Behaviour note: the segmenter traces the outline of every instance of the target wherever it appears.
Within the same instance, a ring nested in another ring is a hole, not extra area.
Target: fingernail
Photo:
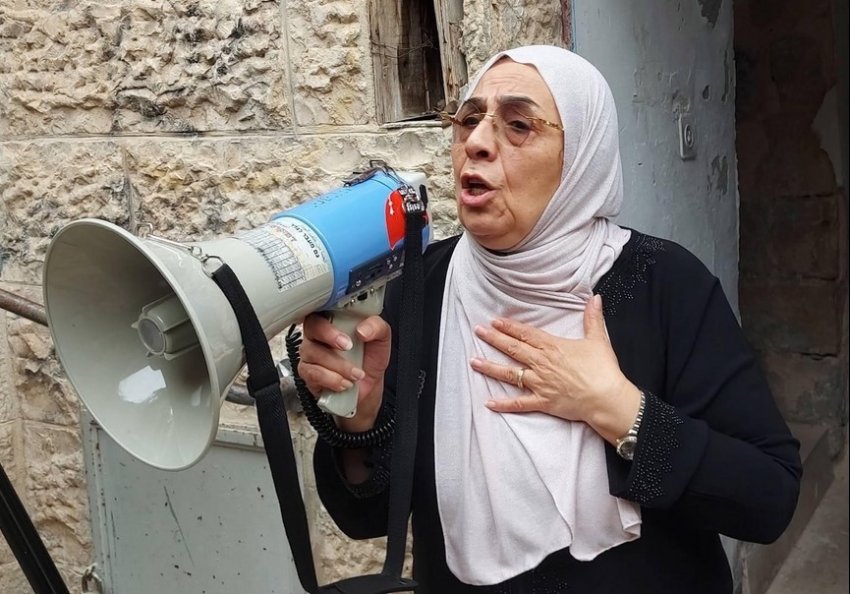
[[[486,407],[491,409],[495,407],[496,406],[496,402],[493,400],[489,400],[484,403]]]
[[[479,325],[475,325],[474,330],[475,334],[480,336],[484,334],[486,331],[486,329]]]
[[[367,328],[358,329],[357,331],[362,340],[368,340],[372,337],[373,333],[372,328],[370,327],[365,327]]]
[[[477,368],[481,364],[481,360],[477,358],[473,358],[470,360],[470,364],[473,368]]]
[[[356,368],[351,371],[350,375],[353,380],[356,381],[362,380],[365,376],[365,372],[362,369]]]
[[[341,349],[346,351],[351,349],[353,346],[352,340],[346,334],[342,334],[337,336],[336,343]]]
[[[602,308],[602,300],[601,295],[597,294],[595,294],[593,298],[594,303],[594,307],[599,310],[603,309]]]
[[[343,380],[340,385],[339,393],[340,392],[341,392],[349,389],[353,387],[353,383],[347,380]]]
[[[492,326],[497,329],[501,329],[505,327],[505,323],[504,320],[500,319],[494,319],[492,322]]]

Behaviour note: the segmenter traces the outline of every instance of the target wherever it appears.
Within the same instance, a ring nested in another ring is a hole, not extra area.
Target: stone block
[[[804,19],[810,19],[814,16],[829,13],[830,7],[829,0],[814,0],[800,3],[781,0],[751,0],[745,3],[749,10],[749,17],[754,26],[770,30],[788,28]]]
[[[762,158],[758,168],[757,187],[767,196],[778,197],[789,196],[830,195],[836,193],[835,175],[829,155],[821,148],[819,138],[811,127],[816,110],[809,115],[802,116],[787,114],[778,114],[764,120],[765,130],[771,150]]]
[[[0,135],[7,137],[29,134],[59,134],[77,131],[106,132],[110,127],[110,82],[113,78],[112,70],[117,65],[106,58],[119,29],[120,11],[118,2],[99,5],[89,1],[71,10],[66,6],[53,11],[48,4],[6,3],[0,10],[0,52],[4,57],[0,72],[0,86],[4,91],[4,101],[0,110]]]
[[[10,423],[0,423],[0,461],[15,490],[17,496],[32,519],[33,503],[29,496],[29,468],[23,451],[25,447],[21,420]],[[5,540],[0,537],[0,592],[32,592],[28,582],[17,560]],[[74,571],[63,572],[66,584],[79,583],[79,576],[73,581],[68,581],[68,576],[75,576]],[[61,552],[53,548],[47,549],[56,562],[56,554]],[[36,523],[36,529],[43,541],[45,537]]]
[[[215,130],[279,129],[289,124],[279,3],[239,0],[223,3],[158,3],[145,0],[96,2],[87,0],[59,6],[0,7],[0,50],[6,59],[0,71],[0,85],[8,99],[0,112],[0,134],[11,136],[38,134],[108,133],[117,131],[182,133]]]
[[[2,280],[40,284],[44,254],[51,236],[68,222],[93,215],[129,228],[132,213],[136,222],[151,222],[155,231],[173,239],[214,237],[263,224],[276,212],[338,186],[351,171],[367,164],[370,159],[384,159],[398,169],[415,168],[428,174],[435,226],[450,229],[456,224],[446,131],[440,128],[391,130],[384,133],[343,134],[304,138],[276,137],[129,139],[98,141],[54,141],[39,143],[7,143],[0,146],[0,167],[8,174],[0,179],[0,193],[7,216],[0,225],[0,244],[3,254]]]
[[[12,315],[0,309],[0,424],[9,422],[20,417],[20,404],[16,394],[13,389],[11,380],[12,374],[11,370],[7,328],[8,322]],[[10,290],[10,288],[0,283],[0,289]]]
[[[27,475],[22,496],[26,498],[32,519],[46,546],[69,584],[79,583],[79,571],[91,563],[91,543],[86,484],[79,428],[64,428],[31,421],[24,421],[23,432],[23,446],[27,469]]]
[[[753,21],[752,8],[752,0],[740,0],[737,2],[733,3],[733,15],[734,39],[736,51],[740,47],[748,49],[761,41],[761,36],[760,32]]]
[[[25,575],[6,544],[4,540],[0,542],[0,559],[4,558],[4,550],[7,551],[8,556],[12,558],[12,561],[8,563],[0,563],[0,584],[2,584],[5,592],[17,594],[35,594],[32,589]]]
[[[811,278],[815,279],[834,280],[840,276],[840,195],[766,198],[761,196],[740,201],[741,252],[740,269],[743,276],[777,279]]]
[[[129,219],[132,192],[124,171],[120,147],[116,142],[108,140],[58,140],[40,142],[0,143],[0,202],[5,215],[0,222],[0,258],[3,262],[0,280],[26,283],[37,285],[41,283],[43,258],[50,239],[55,232],[73,220],[87,216],[97,216],[126,226]]]
[[[373,122],[375,118],[367,3],[363,1],[354,2],[317,0],[306,0],[286,4],[292,84],[294,91],[293,100],[297,124],[301,126],[364,124]],[[381,51],[380,47],[371,51]]]
[[[8,356],[1,361],[6,370],[5,380],[16,397],[19,414],[22,418],[60,425],[77,426],[79,407],[77,397],[67,380],[56,358],[51,337],[47,328],[29,320],[8,314],[7,334],[8,340]],[[41,288],[36,286],[17,285],[12,292],[37,304],[42,301]]]
[[[76,427],[78,423],[79,405],[76,394],[65,377],[64,372],[56,358],[51,336],[47,328],[26,320],[17,320],[10,325],[9,340],[12,359],[13,377],[16,392],[19,398],[22,418],[63,426]]]
[[[310,196],[305,187],[329,189],[335,183],[331,175],[317,173],[301,163],[312,164],[317,156],[318,142],[309,140],[297,143],[283,139],[264,137],[252,138],[179,140],[141,140],[128,145],[128,164],[139,201],[138,220],[151,224],[155,233],[174,239],[209,239],[262,225],[273,214]]]
[[[736,69],[737,73],[736,94],[736,118],[739,122],[746,117],[766,117],[793,112],[813,116],[825,91],[834,85],[837,71],[834,48],[832,12],[829,0],[815,0],[811,2],[787,2],[783,0],[754,0],[734,3]]]
[[[836,355],[840,350],[842,312],[836,284],[828,281],[761,280],[742,277],[740,285],[740,307],[742,314],[742,324],[747,335],[757,349],[763,351],[778,351],[822,355]]]
[[[15,556],[5,538],[0,538],[0,586],[6,583],[10,578],[12,572],[16,567],[20,572],[20,569]]]
[[[7,398],[0,399],[0,418],[22,418],[42,421],[59,425],[76,426],[79,411],[76,396],[64,378],[64,374],[54,355],[52,339],[47,328],[29,320],[4,312],[5,331],[0,331],[0,338],[4,338],[0,344],[0,389]],[[25,299],[39,304],[42,300],[40,287],[6,284],[7,290]]]
[[[832,85],[821,62],[821,43],[817,38],[800,35],[789,34],[772,40],[769,46],[769,65],[772,81],[776,86],[783,112],[800,112],[811,115],[816,114],[826,92]]]
[[[16,491],[21,486],[21,469],[17,459],[19,448],[18,430],[19,421],[0,421],[0,464]],[[2,587],[11,572],[12,567],[17,565],[16,560],[5,540],[0,533],[0,587]]]
[[[771,255],[774,269],[782,276],[792,276],[827,279],[836,279],[840,276],[839,247],[841,229],[839,209],[840,195],[825,196],[781,197],[772,201],[769,219],[768,242],[761,248]]]
[[[735,4],[736,10],[736,16],[739,11],[738,6],[747,8],[748,21],[755,27],[763,27],[775,22],[781,18],[784,6],[787,4],[781,0],[748,0],[748,1]]]
[[[352,171],[367,164],[370,159],[383,159],[400,169],[420,169],[428,175],[433,206],[453,200],[453,187],[443,129],[436,128],[426,133],[400,130],[378,135],[372,134],[329,135],[321,138],[309,137],[296,142],[292,138],[278,137],[175,139],[170,141],[138,140],[126,143],[128,169],[138,200],[137,220],[151,223],[155,233],[171,239],[209,239],[263,225],[275,213],[340,186],[343,179]]]
[[[21,447],[20,430],[20,420],[0,421],[0,464],[16,492],[23,488],[25,472],[25,464],[19,459]],[[0,532],[0,590],[2,588],[11,571],[17,564],[16,560],[5,540]]]
[[[462,49],[468,65],[471,77],[492,54],[505,48],[524,45],[543,44],[563,45],[562,37],[561,2],[539,2],[532,0],[519,0],[505,5],[499,10],[494,10],[494,4],[489,0],[467,0],[463,3],[462,40]]]
[[[846,421],[843,400],[847,389],[846,366],[839,357],[816,357],[791,353],[780,353],[772,352],[761,354],[762,365],[778,406],[787,420],[801,423],[818,424],[828,427],[838,427]]]
[[[22,467],[20,458],[21,454],[21,443],[20,421],[15,419],[14,421],[4,421],[0,422],[0,461],[6,474],[17,490],[20,488],[25,471]],[[4,561],[0,558],[0,565]]]
[[[758,194],[745,198],[742,192],[739,207],[739,270],[741,277],[739,284],[743,284],[746,278],[753,277],[767,277],[778,276],[770,253],[765,247],[770,239],[769,226],[767,222],[770,210],[770,201],[763,198]]]

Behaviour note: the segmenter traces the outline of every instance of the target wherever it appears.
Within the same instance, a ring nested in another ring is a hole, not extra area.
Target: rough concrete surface
[[[850,589],[850,568],[848,562],[848,456],[846,450],[834,469],[835,477],[806,528],[772,583],[766,594],[846,594]]]

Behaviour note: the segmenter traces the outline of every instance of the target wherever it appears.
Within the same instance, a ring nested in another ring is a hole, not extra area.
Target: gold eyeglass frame
[[[562,132],[564,132],[564,127],[560,124],[549,121],[543,118],[532,116],[523,115],[523,117],[529,120],[536,121]],[[443,122],[460,126],[464,125],[461,121],[456,118],[456,114],[450,114],[447,112],[437,112]],[[476,112],[468,115],[472,115],[488,116],[492,118],[498,118],[497,114],[486,112]]]

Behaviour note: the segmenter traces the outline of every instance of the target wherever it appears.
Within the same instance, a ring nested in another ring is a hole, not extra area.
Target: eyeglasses
[[[462,110],[453,115],[443,112],[438,113],[442,120],[453,125],[453,143],[461,143],[465,142],[486,116],[493,119],[493,124],[497,139],[504,143],[514,146],[520,146],[530,137],[533,132],[542,130],[541,126],[547,126],[563,132],[564,129],[562,125],[542,118],[526,115],[513,106],[502,106],[494,113],[476,112],[471,109]]]

